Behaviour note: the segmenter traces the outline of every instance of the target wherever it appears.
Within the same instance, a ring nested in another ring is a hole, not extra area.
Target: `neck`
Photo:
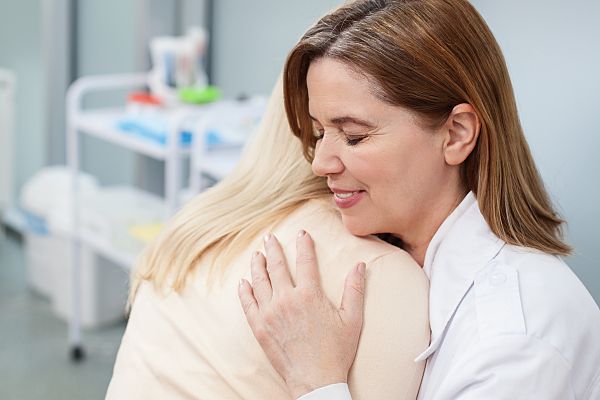
[[[405,246],[405,249],[416,262],[422,267],[424,266],[424,261],[426,253],[426,252],[429,242],[425,244],[420,246],[415,247],[411,247],[408,245]]]
[[[465,197],[468,191],[462,190],[460,192],[441,200],[436,207],[429,208],[432,210],[439,210],[439,213],[430,213],[427,218],[420,219],[420,229],[416,229],[412,231],[413,235],[407,235],[408,237],[402,238],[405,249],[422,268],[423,266],[427,250],[433,237],[441,225],[451,213],[452,213]]]

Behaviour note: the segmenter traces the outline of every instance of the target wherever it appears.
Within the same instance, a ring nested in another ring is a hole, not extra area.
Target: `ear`
[[[454,107],[444,125],[445,137],[443,148],[444,156],[445,160],[448,165],[459,165],[463,163],[475,147],[480,131],[480,120],[473,107],[467,103],[463,103]]]

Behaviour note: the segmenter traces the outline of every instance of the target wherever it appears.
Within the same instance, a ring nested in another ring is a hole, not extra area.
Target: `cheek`
[[[442,176],[443,157],[439,156],[430,141],[423,140],[391,147],[379,153],[380,157],[374,158],[372,162],[364,165],[365,171],[368,170],[373,199],[391,203],[395,209],[404,205],[412,207],[435,186],[439,185],[439,177]]]
[[[389,157],[379,146],[367,147],[355,149],[350,148],[342,158],[346,170],[352,177],[363,185],[366,190],[376,187],[389,173],[394,166],[388,164]]]
[[[413,156],[409,154],[405,154],[401,151],[389,149],[380,152],[370,160],[362,165],[365,172],[365,176],[369,177],[373,191],[393,194],[395,192],[403,189],[410,181],[418,169],[414,163]]]

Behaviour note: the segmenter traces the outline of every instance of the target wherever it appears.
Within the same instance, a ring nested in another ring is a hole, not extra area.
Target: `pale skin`
[[[460,167],[475,147],[480,128],[479,118],[471,105],[464,103],[455,106],[445,122],[434,130],[425,128],[409,110],[382,102],[371,93],[372,82],[342,63],[327,57],[311,62],[307,77],[310,112],[318,138],[312,170],[318,175],[326,176],[333,193],[353,193],[357,200],[352,206],[340,209],[344,224],[351,233],[360,236],[383,232],[389,232],[402,239],[406,251],[422,266],[430,240],[441,224],[460,202],[467,191],[460,178]],[[242,306],[252,331],[274,367],[286,382],[291,396],[297,398],[317,388],[333,383],[346,382],[357,348],[363,321],[363,305],[365,282],[365,263],[358,263],[347,276],[340,306],[333,305],[324,294],[318,278],[317,259],[310,234],[301,231],[297,239],[296,282],[292,281],[281,247],[273,235],[265,237],[265,253],[257,252],[251,261],[252,283],[242,279],[238,292]]]

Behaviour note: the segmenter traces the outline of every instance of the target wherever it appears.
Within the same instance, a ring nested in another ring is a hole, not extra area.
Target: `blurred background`
[[[311,23],[342,0],[216,0],[0,0],[0,311],[0,398],[5,399],[103,399],[125,323],[123,309],[129,270],[137,253],[160,229],[161,224],[187,198],[220,180],[231,168],[261,115],[264,103],[282,67],[287,52]],[[576,252],[567,261],[595,298],[600,303],[600,263],[595,251],[600,243],[600,170],[596,153],[600,145],[600,129],[596,120],[600,112],[600,2],[593,0],[554,1],[542,0],[471,0],[495,33],[508,63],[527,139],[550,194],[568,223],[566,235]],[[76,185],[68,178],[77,173]],[[156,96],[145,93],[149,87]]]

